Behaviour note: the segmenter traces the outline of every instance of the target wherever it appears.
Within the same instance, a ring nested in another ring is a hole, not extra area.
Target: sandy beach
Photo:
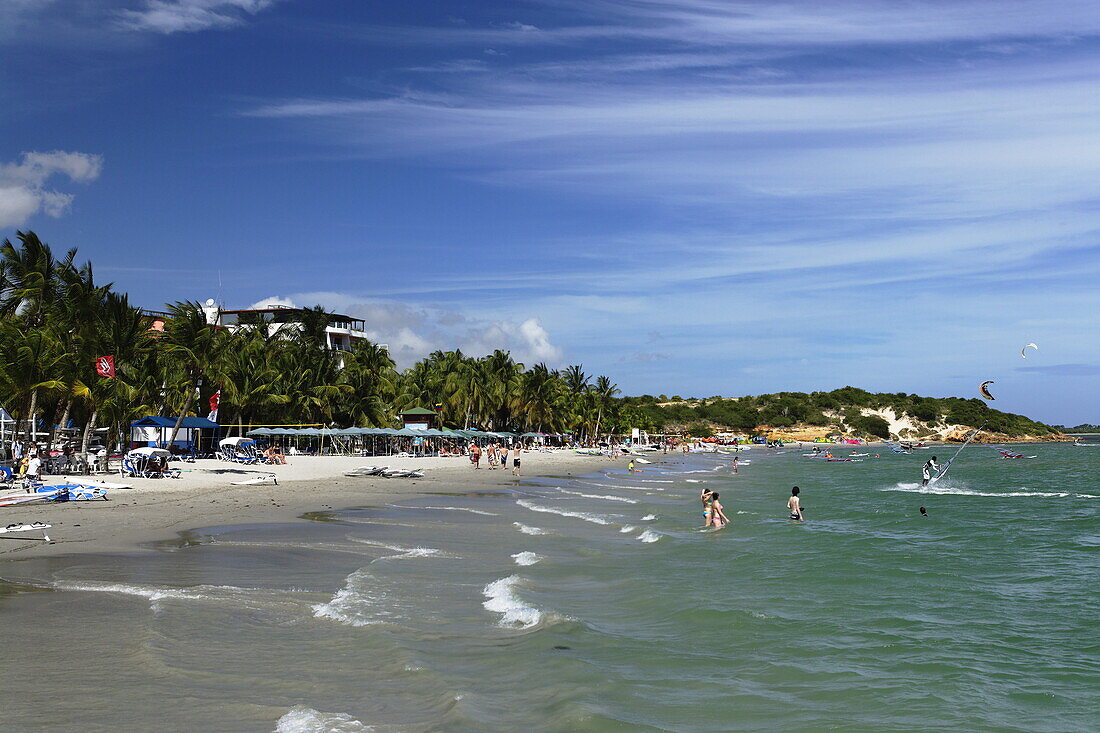
[[[108,490],[108,500],[41,504],[3,508],[0,523],[43,522],[52,526],[48,531],[51,543],[0,534],[0,556],[15,557],[136,550],[141,544],[171,538],[174,533],[214,525],[269,523],[295,521],[302,513],[381,503],[423,494],[460,492],[517,485],[510,469],[473,469],[466,457],[394,457],[290,456],[287,465],[249,467],[212,459],[185,464],[173,463],[172,468],[183,467],[180,479],[122,478],[117,475],[95,477],[91,482],[127,483],[134,488]],[[627,459],[580,455],[570,450],[523,453],[523,475],[577,475],[614,465],[625,465]],[[367,465],[422,470],[426,475],[420,479],[343,476],[344,472]],[[235,486],[231,483],[275,473],[278,485]],[[49,476],[46,481],[60,484],[62,476]]]

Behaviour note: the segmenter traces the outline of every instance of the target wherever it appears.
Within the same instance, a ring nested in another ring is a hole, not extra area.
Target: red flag
[[[208,415],[208,419],[215,422],[217,421],[218,413],[218,408],[220,404],[220,389],[209,398],[210,413]]]
[[[114,355],[100,356],[96,360],[96,370],[99,375],[108,378],[112,378],[116,376],[115,370]]]

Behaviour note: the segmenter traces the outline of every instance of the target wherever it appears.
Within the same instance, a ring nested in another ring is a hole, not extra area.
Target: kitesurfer
[[[932,456],[923,466],[922,471],[922,486],[927,486],[935,473],[938,472],[939,468],[936,462],[936,456]]]

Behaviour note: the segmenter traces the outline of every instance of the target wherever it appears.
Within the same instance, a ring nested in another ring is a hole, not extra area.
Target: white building
[[[232,330],[247,326],[266,325],[269,334],[290,330],[299,330],[302,326],[302,315],[307,309],[271,304],[266,307],[230,310],[222,309],[211,299],[206,301],[204,308],[210,323]],[[364,321],[345,315],[332,313],[326,330],[326,346],[330,349],[340,351],[350,351],[355,342],[368,339]]]

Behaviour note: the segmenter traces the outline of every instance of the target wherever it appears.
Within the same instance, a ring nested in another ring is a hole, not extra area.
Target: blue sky
[[[459,346],[475,355],[502,346],[526,362],[575,363],[611,376],[629,393],[713,395],[860,386],[874,390],[974,396],[978,382],[994,378],[995,406],[1055,422],[1100,421],[1100,290],[1100,62],[1100,15],[1088,1],[776,2],[625,0],[388,3],[362,0],[9,0],[0,14],[0,236],[31,227],[60,250],[73,246],[142,305],[217,296],[230,308],[271,301],[324,305],[367,318],[372,332],[406,363],[432,349]],[[1041,346],[1024,361],[1018,350],[1030,340]]]

